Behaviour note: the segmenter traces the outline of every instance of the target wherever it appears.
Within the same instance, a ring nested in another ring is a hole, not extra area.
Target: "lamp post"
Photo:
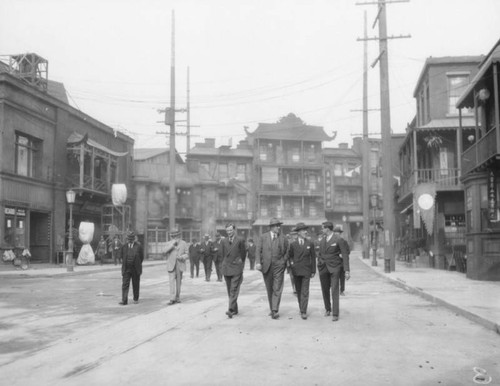
[[[69,227],[68,246],[68,250],[66,254],[66,260],[67,272],[73,272],[74,268],[73,263],[73,231],[72,233],[73,225],[73,220],[72,213],[73,205],[75,201],[76,193],[71,189],[66,192],[66,198],[69,205]]]

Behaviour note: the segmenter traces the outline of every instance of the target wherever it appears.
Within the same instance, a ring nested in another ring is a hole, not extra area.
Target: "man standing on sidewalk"
[[[222,265],[222,273],[224,276],[226,283],[229,302],[228,310],[225,314],[230,318],[239,313],[238,312],[238,305],[237,301],[241,284],[243,280],[243,271],[245,262],[246,252],[245,244],[244,240],[236,235],[236,228],[234,224],[230,223],[226,225],[226,230],[228,237],[222,240],[221,245],[221,254],[223,258]]]
[[[322,223],[322,226],[325,237],[321,240],[319,248],[318,267],[320,274],[320,278],[325,306],[326,311],[325,316],[329,316],[331,309],[333,321],[338,321],[339,317],[339,289],[341,268],[345,269],[345,276],[348,281],[350,277],[349,256],[347,252],[345,240],[340,237],[342,230],[338,225],[333,229],[333,224],[329,221]],[[331,304],[330,301],[330,295],[327,286],[329,284],[331,292]]]
[[[307,319],[307,311],[309,296],[310,279],[314,277],[316,270],[316,257],[314,245],[311,241],[306,238],[308,228],[303,222],[299,222],[293,230],[298,234],[297,239],[291,242],[288,254],[288,260],[290,264],[292,277],[295,285],[299,306],[300,313],[303,320]]]
[[[167,268],[169,277],[170,297],[169,305],[180,303],[180,296],[182,279],[182,275],[186,268],[186,260],[189,256],[187,243],[181,239],[181,231],[175,229],[170,232],[171,240],[167,243],[165,252],[167,261]]]
[[[193,278],[196,270],[196,277],[199,277],[200,254],[200,246],[196,239],[192,239],[192,243],[189,247],[189,251],[190,271],[190,277]]]
[[[133,293],[133,297],[134,303],[138,303],[139,299],[140,281],[140,277],[142,273],[143,251],[141,245],[135,241],[136,237],[134,232],[130,231],[127,235],[127,242],[121,247],[122,266],[121,270],[122,274],[122,301],[118,304],[123,305],[128,305],[128,295],[130,282],[132,279]]]
[[[286,260],[286,256],[288,251],[288,241],[280,232],[280,227],[283,223],[273,217],[270,221],[270,231],[263,234],[260,238],[256,248],[256,269],[262,272],[267,292],[270,310],[272,319],[279,319],[279,307],[283,289]]]

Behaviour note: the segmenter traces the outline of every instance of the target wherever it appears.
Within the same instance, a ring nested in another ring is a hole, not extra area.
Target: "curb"
[[[500,325],[462,308],[430,294],[417,287],[410,286],[403,280],[399,278],[393,278],[379,271],[374,269],[369,265],[363,262],[361,257],[359,259],[374,272],[380,276],[386,278],[391,284],[404,290],[411,294],[419,296],[422,298],[431,302],[445,307],[457,314],[473,322],[481,325],[486,328],[495,332],[500,335]]]

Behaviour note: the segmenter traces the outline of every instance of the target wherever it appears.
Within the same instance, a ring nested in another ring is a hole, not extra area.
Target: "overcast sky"
[[[260,122],[274,122],[291,111],[308,124],[322,126],[328,135],[337,130],[337,139],[326,146],[336,146],[362,134],[362,113],[353,111],[362,109],[363,75],[363,43],[356,40],[363,37],[363,13],[367,10],[368,36],[378,36],[378,26],[372,28],[377,9],[375,5],[359,6],[364,0],[181,0],[0,0],[0,56],[34,51],[49,61],[49,78],[64,83],[73,106],[135,139],[137,147],[161,147],[166,145],[166,136],[158,133],[167,130],[157,110],[170,105],[171,13],[175,11],[176,37],[176,108],[186,107],[187,67],[190,67],[191,118],[193,143],[214,136],[219,144],[227,144],[231,137],[234,145],[245,136],[244,125],[253,131]],[[411,2],[387,4],[387,35],[411,35],[411,38],[389,40],[391,119],[393,133],[402,132],[415,114],[414,87],[427,57],[486,54],[500,37],[500,0],[411,0]],[[369,109],[379,108],[379,65],[369,69]],[[380,136],[380,114],[375,110],[369,114],[369,133]],[[368,63],[372,63],[378,55],[378,42],[368,43]],[[177,150],[185,152],[185,141],[179,137]],[[177,131],[186,131],[180,122]],[[176,119],[185,119],[185,114],[178,114]]]

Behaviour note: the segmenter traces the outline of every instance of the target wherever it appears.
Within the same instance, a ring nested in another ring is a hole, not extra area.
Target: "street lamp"
[[[71,189],[66,192],[66,198],[69,205],[70,214],[69,217],[69,227],[68,246],[68,250],[66,254],[66,260],[67,272],[73,272],[74,269],[73,264],[73,233],[72,231],[73,227],[73,223],[72,212],[74,201],[75,203],[76,193]]]

